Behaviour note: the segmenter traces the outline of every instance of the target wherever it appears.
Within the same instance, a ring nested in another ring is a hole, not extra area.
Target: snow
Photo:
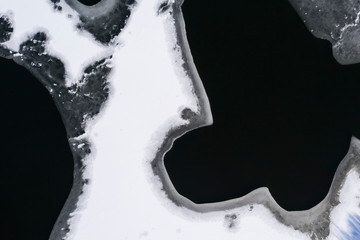
[[[331,233],[328,239],[330,240],[343,239],[340,237],[343,232],[348,233],[352,230],[348,220],[352,216],[360,216],[360,177],[359,173],[352,169],[347,175],[346,180],[339,194],[340,196],[339,200],[340,204],[333,209],[330,216],[331,220],[330,231]]]
[[[96,60],[99,60],[109,55],[111,50],[95,41],[89,33],[78,30],[76,26],[79,22],[79,17],[77,13],[64,3],[61,4],[63,11],[56,11],[51,4],[50,0],[13,1],[0,1],[0,15],[4,14],[8,16],[12,19],[14,27],[14,31],[10,40],[4,43],[7,48],[14,51],[18,51],[20,44],[26,40],[31,36],[38,32],[45,32],[50,40],[46,47],[47,52],[51,52],[52,55],[58,58],[64,63],[67,76],[67,86],[71,85],[79,81],[85,67]],[[30,10],[28,9],[35,9],[36,13]],[[73,16],[70,19],[68,16],[69,14]]]

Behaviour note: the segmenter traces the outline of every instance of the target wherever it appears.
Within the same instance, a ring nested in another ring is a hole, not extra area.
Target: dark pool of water
[[[47,240],[60,211],[64,204],[71,187],[73,162],[64,127],[59,114],[48,92],[28,71],[11,61],[0,58],[0,66],[1,92],[0,96],[1,108],[1,119],[0,123],[1,137],[0,178],[1,199],[0,210],[1,214],[0,221],[0,239],[7,240],[34,239]]]
[[[183,8],[188,37],[194,59],[210,100],[215,125],[191,132],[176,141],[171,151],[166,155],[165,163],[172,181],[180,193],[197,203],[220,201],[242,196],[259,187],[267,186],[277,202],[287,210],[298,210],[311,208],[322,200],[327,194],[337,166],[347,152],[351,135],[360,136],[360,65],[344,66],[337,64],[332,55],[331,46],[328,42],[314,38],[310,33],[287,1],[247,1],[238,5],[211,3],[205,5],[198,1],[185,1]]]
[[[100,2],[102,0],[76,0],[83,4],[89,6],[95,5],[96,4]]]

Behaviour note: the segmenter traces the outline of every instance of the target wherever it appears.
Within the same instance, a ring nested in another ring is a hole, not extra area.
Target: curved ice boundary
[[[227,239],[341,239],[356,236],[353,227],[360,214],[360,141],[353,137],[349,151],[339,166],[328,194],[322,202],[308,211],[288,212],[281,208],[272,197],[267,188],[260,188],[241,198],[210,204],[195,204],[177,193],[166,172],[163,161],[164,156],[177,138],[189,131],[213,123],[208,99],[193,62],[187,41],[181,9],[182,1],[144,0],[133,1],[117,0],[105,0],[89,8],[74,0],[35,0],[31,1],[15,0],[1,0],[0,5],[0,56],[12,59],[32,72],[50,92],[63,118],[74,157],[74,182],[72,190],[50,236],[50,240],[147,239]]]
[[[288,0],[290,2],[303,20],[305,24],[315,37],[328,40],[333,45],[333,55],[338,62],[342,64],[351,64],[360,62],[360,2],[357,0],[300,0]]]

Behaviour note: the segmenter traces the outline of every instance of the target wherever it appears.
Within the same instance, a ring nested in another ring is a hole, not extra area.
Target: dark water
[[[48,239],[51,230],[71,188],[73,162],[64,127],[54,104],[46,89],[23,68],[11,61],[0,58],[1,80],[1,92],[0,96],[1,108],[1,143],[0,176],[1,201],[0,208],[0,240],[16,240],[29,239],[44,240]]]
[[[328,191],[337,166],[347,152],[351,135],[360,136],[360,65],[341,66],[332,57],[331,46],[328,42],[314,38],[305,27],[288,2],[281,1],[246,1],[237,6],[228,1],[222,4],[211,1],[205,5],[198,1],[185,1],[183,8],[188,37],[194,59],[210,100],[215,125],[191,132],[176,141],[172,150],[166,155],[165,162],[171,179],[179,192],[197,203],[220,201],[242,196],[259,187],[267,186],[277,202],[286,210],[299,210],[311,208],[323,199]]]
[[[94,5],[101,1],[102,0],[78,0],[79,2],[85,5],[90,6]]]

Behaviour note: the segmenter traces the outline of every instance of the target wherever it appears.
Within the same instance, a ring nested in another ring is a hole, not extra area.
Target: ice
[[[342,1],[334,0],[289,0],[304,22],[307,27],[311,32],[316,37],[330,41],[333,47],[333,54],[337,61],[342,64],[351,64],[360,62],[360,44],[359,40],[360,36],[360,28],[359,23],[360,5],[358,0],[346,0]]]
[[[58,3],[62,10],[55,9],[50,5],[49,1],[27,1],[23,2],[13,1],[1,1],[0,4],[1,13],[12,21],[13,28],[12,37],[7,41],[3,43],[3,47],[15,52],[20,51],[20,45],[32,36],[39,32],[44,32],[48,38],[45,45],[45,52],[51,52],[52,56],[60,59],[65,66],[66,72],[66,82],[68,86],[77,82],[81,76],[82,72],[86,66],[95,60],[99,60],[105,57],[109,56],[109,49],[103,46],[98,42],[87,32],[83,31],[79,31],[76,25],[80,24],[79,15],[69,7],[63,3]],[[37,15],[27,9],[34,8],[36,6]]]
[[[287,212],[276,203],[267,188],[260,188],[240,198],[218,203],[196,204],[177,193],[166,172],[163,161],[164,154],[170,149],[175,139],[193,129],[212,124],[210,105],[194,64],[187,41],[181,9],[182,1],[144,0],[133,1],[117,0],[104,0],[93,6],[87,7],[74,0],[61,1],[57,0],[45,1],[1,0],[0,5],[0,55],[24,66],[42,82],[52,96],[62,116],[74,156],[74,186],[52,232],[50,240],[147,239],[227,239],[277,239],[338,239],[342,237],[357,236],[352,227],[358,225],[360,140],[353,138],[349,151],[339,167],[328,195],[321,203],[309,210],[298,212]],[[326,30],[334,26],[325,19],[319,22],[307,23],[315,35],[330,40],[335,44],[344,40],[351,28],[357,27],[358,14],[346,23],[340,24],[336,42]],[[306,12],[314,19],[316,6],[294,1],[293,5],[302,11],[307,6]],[[344,64],[355,60],[356,50],[353,55],[336,55]],[[327,12],[336,8],[329,6],[323,5]],[[344,16],[340,7],[338,13],[331,12],[335,15]]]

